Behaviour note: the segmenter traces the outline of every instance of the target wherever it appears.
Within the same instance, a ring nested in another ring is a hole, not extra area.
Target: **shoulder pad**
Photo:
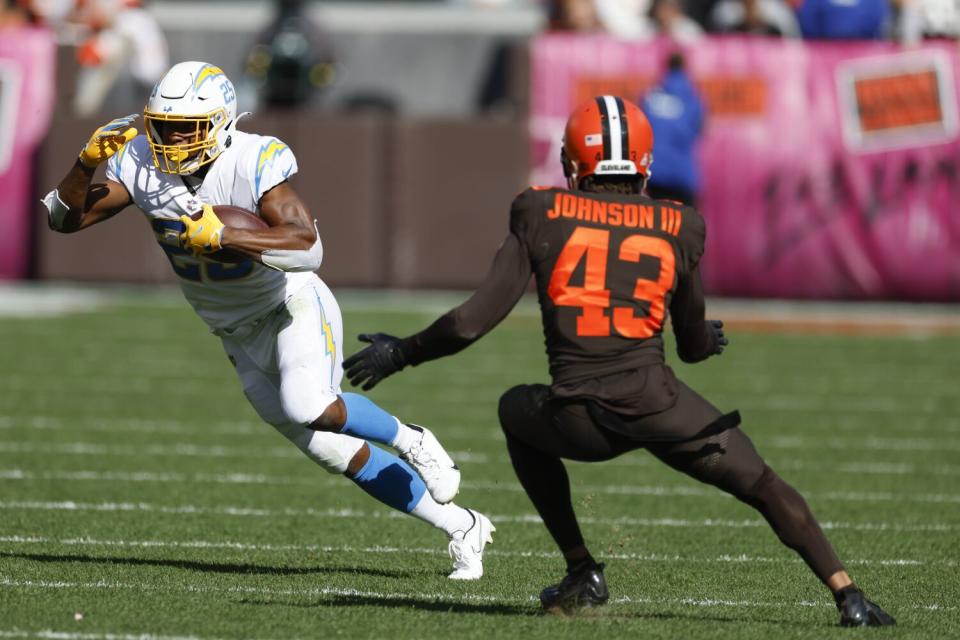
[[[531,194],[535,192],[539,192],[562,189],[562,187],[556,186],[532,185],[517,194],[515,201],[526,195]]]

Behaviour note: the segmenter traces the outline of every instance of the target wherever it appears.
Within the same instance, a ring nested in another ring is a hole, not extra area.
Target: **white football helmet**
[[[236,126],[237,114],[236,92],[232,83],[220,68],[204,62],[190,61],[176,64],[157,83],[144,110],[145,129],[157,168],[164,173],[185,175],[194,173],[198,168],[213,161],[229,146],[229,134]],[[182,144],[165,144],[163,133],[165,126],[176,126],[179,132],[192,136],[189,142]]]

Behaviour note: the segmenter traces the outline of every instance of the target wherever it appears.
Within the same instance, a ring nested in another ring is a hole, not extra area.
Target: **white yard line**
[[[90,547],[129,548],[218,549],[228,550],[274,552],[293,551],[309,553],[416,554],[447,556],[447,550],[443,548],[407,548],[384,546],[357,547],[348,545],[321,545],[267,544],[231,541],[189,540],[182,541],[166,540],[102,540],[88,537],[55,539],[41,536],[0,536],[0,543],[15,545],[52,545]],[[712,557],[700,557],[646,553],[601,553],[597,557],[625,561],[674,563],[758,563],[791,564],[804,562],[799,558],[785,554],[781,557],[773,557],[723,554]],[[958,566],[958,561],[945,559],[923,560],[898,558],[894,559],[849,559],[844,562],[850,565],[907,567],[914,566]],[[560,552],[526,551],[505,551],[497,549],[488,549],[483,553],[487,557],[534,558],[561,558]]]
[[[274,431],[267,423],[241,420],[198,423],[167,419],[96,417],[67,418],[60,416],[39,415],[27,416],[0,415],[0,430],[37,430],[68,431],[75,435],[82,433],[118,433],[131,435],[150,434],[167,434],[189,436],[205,435],[258,436]],[[822,419],[804,425],[802,435],[770,435],[764,430],[749,430],[750,435],[755,441],[781,448],[821,448],[827,441],[815,434],[817,429],[829,429],[831,433],[867,430],[875,433],[877,429],[875,419],[866,417],[855,421],[837,417],[826,421]],[[434,430],[444,439],[461,439],[471,441],[503,441],[503,436],[498,426],[492,421],[489,428],[481,429],[446,423]],[[948,433],[960,433],[960,419],[938,418],[936,422],[929,420],[911,421],[909,433],[925,432]],[[896,442],[914,442],[923,450],[931,450],[932,440],[940,443],[941,439],[911,437],[895,438]],[[493,408],[468,408],[463,412],[481,416],[488,413],[494,421]],[[870,436],[868,440],[876,441],[872,446],[884,445],[885,438]],[[944,441],[949,445],[960,446],[960,439],[948,437]],[[831,436],[830,442],[837,442],[836,436]]]
[[[135,434],[154,433],[184,435],[195,435],[199,432],[205,434],[232,435],[258,435],[274,431],[272,427],[265,423],[257,423],[242,421],[228,421],[203,423],[201,427],[194,423],[190,423],[174,420],[105,417],[101,418],[79,418],[73,419],[57,416],[36,415],[27,417],[4,415],[0,415],[0,430],[24,429],[35,430],[70,431],[75,434],[79,432],[97,432]]]
[[[0,453],[55,455],[114,456],[132,457],[137,456],[170,456],[224,458],[260,458],[265,457],[287,459],[299,458],[302,454],[292,446],[252,447],[204,446],[186,444],[164,445],[149,444],[139,445],[110,445],[86,442],[59,442],[47,443],[16,441],[0,441]],[[781,470],[808,471],[827,471],[833,473],[892,475],[914,475],[960,476],[960,465],[932,464],[890,463],[886,462],[822,463],[787,458],[779,460],[771,456],[771,466]],[[509,461],[505,455],[490,455],[469,451],[448,451],[458,463],[508,465]],[[602,464],[617,467],[647,467],[661,464],[652,457],[640,455],[626,455]],[[762,451],[767,448],[760,439],[758,446]]]
[[[0,441],[0,453],[58,455],[109,456],[171,456],[223,458],[259,458],[266,457],[286,459],[299,458],[302,454],[292,447],[245,447],[203,446],[186,444],[166,445],[109,445],[85,442],[64,442],[46,443],[15,441]],[[879,462],[856,462],[822,463],[786,458],[779,460],[774,456],[769,456],[770,465],[780,470],[883,475],[911,475],[960,476],[960,466],[945,464],[922,464]],[[508,465],[509,461],[505,455],[490,455],[469,451],[448,451],[458,463]],[[622,467],[646,467],[660,465],[654,458],[641,455],[627,455],[602,463],[607,466]],[[761,450],[767,449],[760,440],[758,445]]]
[[[44,471],[38,472],[15,468],[11,469],[0,469],[0,480],[30,481],[39,480],[163,483],[202,483],[236,485],[295,486],[335,486],[343,482],[339,477],[274,476],[241,471],[218,474],[197,474],[82,470],[84,471]],[[662,485],[602,485],[576,484],[572,487],[577,494],[596,493],[607,495],[622,495],[659,497],[730,498],[728,494],[709,487],[693,487]],[[927,494],[880,492],[817,492],[803,491],[805,498],[831,501],[912,502],[960,504],[960,494]],[[523,487],[515,482],[499,482],[467,481],[462,483],[461,488],[484,491],[524,493]]]
[[[85,455],[99,456],[110,455],[127,457],[145,455],[161,455],[216,458],[260,458],[264,457],[279,458],[296,458],[304,455],[292,446],[282,447],[234,447],[184,444],[162,445],[151,444],[137,445],[110,445],[86,442],[61,442],[47,443],[12,441],[2,441],[0,445],[0,453],[27,453]]]
[[[896,387],[891,384],[879,394],[875,383],[863,388],[847,386],[839,380],[832,384],[806,385],[789,379],[779,380],[773,386],[769,381],[759,382],[747,379],[740,383],[728,380],[718,381],[720,388],[715,395],[735,395],[741,403],[769,410],[814,410],[820,407],[811,403],[830,399],[839,407],[856,408],[857,412],[899,412],[921,406],[933,407],[936,399],[953,397],[955,388],[950,379],[937,379],[926,382],[919,381],[912,385]],[[111,395],[154,390],[161,384],[167,389],[172,384],[178,389],[192,388],[194,393],[200,392],[195,383],[213,380],[236,381],[225,357],[220,366],[185,370],[180,360],[158,360],[149,352],[141,359],[129,354],[123,364],[108,372],[95,367],[67,369],[57,368],[56,376],[69,381],[69,387],[76,392],[97,392]],[[25,369],[0,373],[0,384],[4,389],[35,391],[51,378],[48,368],[55,367],[57,360],[53,358],[37,370]],[[496,375],[503,367],[503,361],[492,361],[488,369],[473,359],[472,366],[448,368],[448,372],[456,376]],[[134,369],[138,370],[136,376],[127,375]],[[436,381],[427,383],[436,387]],[[781,393],[788,388],[789,394]]]
[[[777,396],[765,391],[753,394],[738,389],[735,394],[739,406],[748,415],[752,412],[798,412],[802,414],[814,412],[894,415],[909,418],[915,416],[941,416],[944,411],[944,399],[952,399],[954,391],[953,387],[926,391],[922,393],[891,396],[892,392],[881,395],[845,393],[842,399],[837,399],[837,393],[797,393],[786,396]],[[206,386],[200,382],[216,377],[211,375],[193,382],[180,379],[166,379],[162,382],[138,375],[134,376],[98,377],[85,376],[73,378],[69,384],[60,385],[58,394],[71,396],[128,399],[131,394],[156,395],[158,385],[162,385],[164,393],[182,398],[203,398]],[[38,375],[31,379],[19,373],[11,376],[0,376],[0,394],[19,396],[25,393],[34,393],[47,377]],[[445,399],[450,402],[456,401],[458,388],[463,400],[473,400],[473,393],[462,385],[448,385],[445,389]],[[429,386],[436,388],[436,382],[428,382]],[[464,372],[462,379],[468,380],[468,373]],[[145,366],[149,359],[144,359]],[[469,375],[476,375],[472,370]]]
[[[289,508],[277,509],[221,505],[216,507],[193,505],[162,505],[143,502],[110,502],[90,503],[70,501],[0,501],[0,509],[13,510],[23,510],[93,512],[146,512],[182,515],[223,515],[241,517],[295,517],[388,519],[405,518],[408,514],[392,511],[366,511],[348,508],[340,509]],[[703,520],[692,520],[672,518],[655,519],[627,517],[581,517],[580,522],[586,524],[680,528],[718,527],[723,528],[752,528],[769,526],[765,521],[756,519],[733,520],[708,518]],[[822,528],[830,530],[855,530],[859,531],[949,533],[960,530],[960,524],[942,523],[909,524],[865,522],[839,522],[825,521],[820,523]],[[498,523],[505,522],[525,524],[542,524],[541,518],[534,514],[490,514],[490,519]]]
[[[299,452],[292,447],[273,446],[268,448],[243,446],[198,445],[188,443],[111,445],[98,442],[74,441],[39,442],[34,440],[0,440],[0,452],[25,453],[57,453],[85,455],[175,455],[209,457],[258,457],[265,455],[272,457],[299,457]],[[919,453],[947,451],[960,451],[960,442],[948,438],[940,439],[906,438],[811,438],[784,436],[771,438],[759,437],[754,441],[760,449],[821,451],[825,447],[836,449],[886,451]],[[489,459],[486,454],[467,451],[450,451],[452,456],[466,462],[485,462]],[[627,458],[618,458],[606,464],[624,464]],[[505,454],[502,461],[507,462]]]
[[[140,434],[156,433],[182,435],[253,435],[260,436],[273,432],[272,426],[263,423],[239,422],[221,422],[200,426],[172,420],[115,419],[82,419],[74,421],[58,417],[40,416],[21,418],[10,416],[0,416],[0,429],[59,430],[70,431],[74,434],[80,432]],[[754,434],[753,438],[757,444],[765,449],[804,449],[817,450],[826,447],[842,449],[857,449],[887,451],[960,451],[960,438],[950,437],[926,438],[922,437],[890,438],[871,436],[860,438],[819,437],[812,435],[795,435],[769,436],[763,433]],[[469,441],[501,441],[503,437],[499,430],[492,429],[480,431],[464,427],[448,426],[442,429],[442,436],[448,439],[461,439]],[[28,441],[0,441],[0,447],[35,444]],[[941,430],[960,431],[960,424],[955,430],[946,425]],[[60,446],[69,446],[73,443],[60,443]],[[191,446],[186,442],[182,446]]]
[[[157,635],[145,633],[85,633],[48,630],[33,631],[10,629],[8,630],[0,630],[0,638],[34,638],[42,640],[219,640],[211,637]]]
[[[124,482],[161,483],[196,483],[257,485],[302,486],[333,486],[339,483],[339,478],[320,476],[313,478],[305,476],[270,476],[256,473],[234,472],[219,474],[188,474],[169,472],[82,471],[67,472],[63,471],[45,471],[38,473],[21,469],[0,469],[0,480],[20,480],[24,481],[41,480]]]
[[[20,284],[2,283],[0,287],[0,317],[37,318],[51,317],[82,312],[90,312],[102,309],[112,297],[103,290],[77,287],[52,287]]]
[[[385,592],[338,588],[277,589],[245,586],[221,587],[185,585],[164,585],[121,582],[117,581],[77,582],[33,580],[20,580],[0,576],[0,587],[27,589],[76,589],[138,591],[176,593],[256,594],[290,596],[332,596],[353,597],[387,601],[395,600],[425,602],[477,603],[534,605],[537,601],[537,596],[517,597],[470,594],[415,592]],[[705,607],[752,607],[787,608],[805,607],[834,608],[834,603],[825,601],[771,602],[744,600],[709,599],[688,597],[678,598],[651,598],[640,596],[623,596],[612,600],[614,604],[632,603]],[[934,611],[956,611],[957,607],[932,603],[921,605],[914,605],[910,608]]]
[[[72,419],[56,416],[37,415],[28,417],[0,415],[0,430],[59,431],[68,431],[75,436],[81,433],[114,433],[131,435],[148,434],[166,434],[188,436],[228,435],[233,436],[261,436],[275,433],[273,427],[267,423],[242,420],[198,423],[164,419],[123,418],[109,417],[87,417]],[[443,438],[503,442],[503,436],[496,424],[484,430],[462,426],[445,426],[441,429]],[[482,413],[468,410],[464,413]],[[490,415],[495,417],[491,407]]]
[[[879,462],[865,462],[819,463],[786,458],[781,459],[767,460],[772,467],[779,470],[806,472],[845,473],[857,475],[865,474],[887,476],[914,475],[928,475],[954,477],[960,476],[960,466],[944,464],[922,464]]]
[[[26,441],[0,441],[0,453],[35,453],[48,455],[53,454],[133,457],[146,455],[221,458],[260,458],[265,457],[289,459],[300,458],[304,455],[293,446],[257,447],[237,447],[183,444],[161,445],[154,444],[132,445],[109,445],[87,442],[65,442],[45,443]],[[450,451],[449,453],[460,462],[488,463],[487,455],[464,451]]]
[[[960,439],[948,437],[934,438],[885,438],[870,436],[863,438],[842,438],[832,437],[822,438],[803,436],[779,436],[771,438],[757,438],[759,445],[765,448],[780,449],[821,449],[825,448],[853,450],[859,449],[883,451],[921,451],[925,452],[950,451],[960,451]]]

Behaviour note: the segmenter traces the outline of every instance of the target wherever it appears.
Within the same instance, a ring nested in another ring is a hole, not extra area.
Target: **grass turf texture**
[[[752,510],[663,466],[641,450],[604,465],[568,464],[587,542],[605,562],[613,602],[601,610],[573,618],[538,616],[537,592],[562,575],[563,563],[512,473],[495,415],[499,393],[517,383],[547,380],[538,316],[528,305],[467,352],[404,372],[380,385],[370,396],[401,418],[431,426],[460,463],[465,481],[457,503],[490,513],[498,528],[479,583],[449,582],[444,535],[420,522],[394,516],[343,478],[323,473],[257,417],[245,401],[218,342],[184,304],[141,297],[95,312],[50,318],[0,319],[0,631],[0,636],[86,638],[152,635],[212,638],[375,637],[637,637],[824,638],[859,633],[833,628],[838,616],[827,592]],[[958,567],[960,406],[956,393],[956,339],[742,334],[734,331],[724,356],[690,368],[668,355],[679,375],[723,409],[741,408],[746,431],[773,467],[805,494],[858,584],[899,619],[900,627],[870,632],[878,637],[918,638],[955,637],[960,631]],[[381,312],[343,298],[348,354],[357,349],[356,333],[379,330],[404,334],[426,325],[435,309]]]

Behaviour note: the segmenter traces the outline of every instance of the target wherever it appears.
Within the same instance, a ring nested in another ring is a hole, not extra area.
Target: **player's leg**
[[[451,501],[459,490],[461,474],[458,467],[431,431],[424,427],[414,424],[404,424],[367,398],[356,393],[342,393],[328,410],[308,427],[312,429],[346,434],[389,445],[398,451],[403,459],[411,465],[424,480],[431,494],[438,502],[445,503]]]
[[[339,356],[341,341],[339,308],[327,288],[319,285],[315,287],[307,287],[290,299],[275,320],[276,328],[265,327],[263,333],[275,341],[275,360],[279,383],[277,390],[281,413],[287,424],[282,430],[296,434],[295,441],[307,439],[302,432],[308,433],[312,457],[329,471],[344,474],[368,494],[383,503],[427,522],[448,534],[454,559],[452,578],[473,579],[482,576],[482,553],[484,545],[491,541],[492,525],[484,515],[452,503],[440,504],[430,495],[423,480],[409,464],[395,455],[336,429],[315,427],[332,425],[343,426],[350,406],[340,397],[339,385],[342,374]],[[467,553],[461,547],[474,551]]]
[[[263,420],[272,425],[306,455],[328,472],[345,475],[371,496],[389,506],[412,515],[445,532],[450,540],[451,554],[454,558],[454,569],[450,577],[457,579],[474,579],[482,576],[482,552],[484,544],[489,541],[493,526],[486,517],[472,510],[462,508],[453,503],[439,504],[426,491],[423,481],[400,459],[360,439],[341,434],[315,430],[289,422],[281,401],[279,375],[263,372],[235,342],[224,340],[228,353],[236,368],[246,395]]]
[[[512,464],[519,480],[551,535],[563,554],[567,564],[567,574],[560,583],[546,588],[540,595],[544,607],[574,607],[601,604],[607,600],[608,593],[602,570],[587,548],[573,509],[568,476],[561,457],[590,462],[606,460],[638,446],[617,434],[597,429],[582,404],[574,403],[560,405],[549,402],[549,388],[543,385],[522,385],[509,390],[500,398],[499,415]]]
[[[450,502],[459,490],[460,470],[430,430],[415,424],[405,424],[364,396],[353,393],[339,393],[342,376],[342,320],[339,307],[333,294],[321,281],[314,286],[300,292],[286,304],[289,312],[298,316],[296,323],[292,322],[282,329],[279,342],[292,344],[278,354],[278,366],[284,373],[285,385],[298,388],[307,387],[335,389],[339,397],[325,412],[307,425],[312,429],[340,433],[391,446],[421,475],[434,499],[442,503]],[[316,410],[300,392],[284,393],[289,412],[303,419]]]
[[[411,515],[432,525],[447,534],[449,541],[449,551],[454,561],[454,568],[449,578],[467,580],[480,578],[483,574],[482,553],[485,545],[492,542],[492,532],[496,530],[486,516],[474,510],[461,507],[452,502],[442,504],[435,501],[426,489],[426,485],[416,472],[404,461],[395,455],[361,440],[340,434],[325,434],[358,441],[361,446],[348,464],[345,475],[371,496],[387,505]]]
[[[224,347],[236,370],[246,397],[262,419],[276,429],[306,455],[330,473],[344,474],[359,451],[364,441],[346,436],[313,431],[291,421],[284,409],[280,393],[281,380],[278,373],[265,370],[249,353],[257,353],[256,342],[223,339]],[[339,435],[334,438],[330,435]]]
[[[843,616],[841,622],[846,623],[847,619],[863,619],[862,624],[892,624],[894,620],[865,598],[853,583],[803,497],[766,465],[747,436],[736,425],[708,435],[710,425],[729,426],[719,411],[683,383],[679,383],[679,396],[674,416],[666,416],[665,420],[675,419],[678,415],[687,420],[699,415],[698,424],[707,425],[706,436],[682,442],[651,445],[647,449],[666,464],[700,481],[717,487],[753,507],[762,514],[783,544],[797,552],[815,574],[833,593]]]

